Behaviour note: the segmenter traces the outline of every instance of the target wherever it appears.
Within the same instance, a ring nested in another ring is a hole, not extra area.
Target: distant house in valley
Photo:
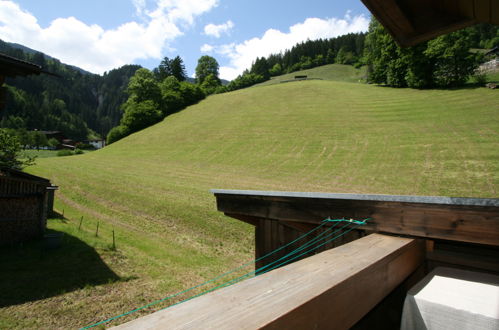
[[[46,136],[47,140],[54,138],[55,139],[56,139],[61,145],[66,138],[67,140],[67,137],[60,131],[39,131],[42,133]]]
[[[53,139],[57,140],[58,144],[55,147],[55,149],[68,149],[73,150],[76,148],[77,142],[73,140],[68,138],[60,131],[40,131],[36,130],[33,132],[38,132],[44,134],[47,140]]]
[[[76,143],[74,140],[70,139],[63,139],[62,143],[56,148],[61,149],[68,149],[72,150],[76,149]]]
[[[85,143],[91,145],[96,149],[100,149],[104,147],[105,147],[106,143],[104,139],[92,139],[94,140],[89,140],[85,141]]]
[[[493,57],[491,58],[498,57],[499,55],[499,47],[497,46],[493,48],[488,51],[484,54],[487,57]]]
[[[52,213],[54,197],[54,193],[57,188],[48,179],[28,174],[17,170],[1,168],[0,173],[0,245],[12,244],[26,241],[37,238],[42,237],[45,231],[47,216]]]

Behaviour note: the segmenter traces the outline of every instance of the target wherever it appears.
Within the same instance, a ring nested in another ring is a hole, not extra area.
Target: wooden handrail
[[[264,274],[189,301],[118,326],[117,329],[347,329],[357,322],[396,287],[421,265],[424,259],[424,243],[418,240],[373,234],[334,249],[329,250]]]

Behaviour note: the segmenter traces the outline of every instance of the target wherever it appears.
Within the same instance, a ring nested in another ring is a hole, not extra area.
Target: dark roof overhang
[[[47,71],[43,70],[41,66],[25,61],[0,53],[0,76],[12,77],[21,76],[34,75],[38,75],[41,73],[48,74],[53,76],[60,77],[58,75]]]
[[[429,40],[443,34],[451,32],[477,23],[489,23],[499,25],[499,0],[361,0],[366,6],[401,46],[412,46],[424,41]]]

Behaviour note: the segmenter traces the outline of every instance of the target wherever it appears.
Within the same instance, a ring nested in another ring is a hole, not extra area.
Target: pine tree
[[[267,61],[266,58],[262,57],[261,58],[257,58],[250,71],[251,73],[262,76],[264,80],[266,80],[270,79],[269,66]]]
[[[170,65],[171,75],[173,75],[179,82],[184,81],[185,81],[187,76],[183,62],[183,60],[179,57],[181,56],[177,56],[172,60],[170,61]]]
[[[168,57],[164,57],[164,58],[161,62],[158,67],[153,70],[154,75],[155,77],[158,81],[162,81],[169,76],[173,75],[172,74],[171,62],[172,62]]]

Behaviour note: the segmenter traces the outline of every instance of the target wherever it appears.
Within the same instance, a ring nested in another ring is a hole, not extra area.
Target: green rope
[[[370,220],[370,218],[368,218],[364,220],[358,221],[360,220],[348,219],[332,219],[326,218],[328,219],[323,220],[323,222],[346,222],[353,223],[359,225],[363,225],[367,222],[366,221]]]
[[[258,272],[285,258],[289,255],[303,250],[301,246],[299,248],[291,252],[287,255],[273,262],[254,271],[248,273],[232,280],[228,281],[208,290],[202,292],[184,300],[163,308],[159,310],[164,310],[172,307],[186,302],[196,298],[214,291],[221,288],[230,286],[239,282],[245,278]],[[286,264],[302,256],[315,250],[328,243],[333,241],[338,238],[344,235],[357,227],[364,224],[368,219],[363,221],[351,222],[349,220],[342,220],[345,221],[349,221],[346,225],[339,229],[334,232],[333,234],[352,224],[356,225],[355,226],[325,242],[293,258],[275,266],[272,268],[262,273],[263,274],[269,271]],[[320,240],[322,240],[332,235],[330,234]]]
[[[350,227],[349,229],[334,237],[308,251],[306,251],[290,259],[283,262],[283,263],[279,264],[264,272],[265,273],[274,269],[282,266],[287,264],[292,261],[317,249],[335,240],[351,231],[357,227],[361,225],[364,225],[368,219],[367,219],[363,221],[352,221],[355,225],[354,227]]]
[[[250,272],[238,277],[223,283],[215,287],[208,290],[202,292],[194,296],[182,301],[176,303],[170,306],[165,307],[159,310],[163,310],[185,302],[195,298],[216,290],[220,288],[226,287],[237,283],[247,277],[255,274],[260,271],[261,271],[270,266],[292,254],[300,251],[300,246],[299,248],[294,250],[286,255],[267,265]],[[341,230],[341,228],[338,230],[334,232]],[[349,225],[348,223],[347,226]]]
[[[170,306],[165,307],[159,310],[164,310],[188,301],[214,291],[221,288],[230,286],[239,282],[243,279],[248,276],[264,269],[272,264],[269,264],[254,271],[222,284],[206,291],[200,293],[196,295],[174,304]],[[276,268],[286,264],[302,256],[315,250],[328,243],[333,241],[338,238],[344,235],[357,227],[364,224],[369,219],[362,221],[357,221],[356,223],[352,222],[355,226],[325,242],[315,247],[310,250],[305,252],[271,268],[262,273],[263,274]],[[338,230],[335,231],[335,233],[351,224],[349,223]],[[297,250],[303,250],[298,248]],[[277,260],[281,260],[281,258]]]
[[[261,257],[251,261],[236,268],[200,284],[161,299],[152,302],[148,304],[119,315],[113,317],[82,328],[80,330],[90,329],[97,326],[131,314],[144,309],[168,300],[213,282],[266,258],[301,240],[329,223],[335,223],[324,232],[320,234],[312,240],[301,246],[284,256],[265,266],[241,276],[208,290],[204,291],[189,298],[176,303],[161,309],[160,310],[166,309],[208,293],[220,288],[228,286],[236,283],[247,277],[257,273],[292,255],[301,251],[317,241],[322,236],[328,231],[332,230],[339,222],[347,222],[346,225],[323,238],[321,240],[326,238],[348,226],[351,224],[355,224],[356,226],[364,224],[368,219],[361,221],[341,219],[335,219],[333,220],[328,218],[322,221],[321,225],[300,236],[294,240],[276,249]],[[353,228],[333,238],[335,239],[340,237],[353,229]],[[290,260],[293,260],[311,251],[308,251]],[[327,242],[311,250],[312,251],[325,244],[327,244]],[[263,273],[267,272],[280,266],[281,264],[277,266]]]

